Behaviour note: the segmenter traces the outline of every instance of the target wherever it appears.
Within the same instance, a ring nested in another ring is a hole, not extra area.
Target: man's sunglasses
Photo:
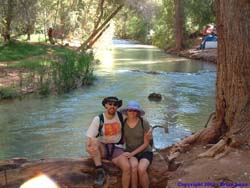
[[[117,103],[113,102],[109,102],[107,103],[109,106],[113,106],[117,107],[119,105]]]

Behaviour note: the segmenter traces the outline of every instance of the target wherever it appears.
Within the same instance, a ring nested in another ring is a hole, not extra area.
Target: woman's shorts
[[[111,160],[119,156],[123,153],[124,153],[124,149],[120,147],[116,146],[113,144],[106,144],[102,143],[102,144],[105,149],[105,159]],[[113,147],[113,152],[111,155],[112,149]]]
[[[153,158],[153,152],[149,151],[145,151],[136,155],[135,156],[138,160],[139,161],[142,159],[147,159],[150,163],[151,165]]]

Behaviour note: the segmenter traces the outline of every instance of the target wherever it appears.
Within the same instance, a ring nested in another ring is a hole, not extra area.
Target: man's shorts
[[[105,151],[105,159],[111,160],[119,156],[123,153],[124,153],[124,149],[113,144],[106,144],[102,143],[103,147],[104,145]],[[112,147],[113,149],[113,154],[112,151]]]
[[[141,159],[147,159],[150,163],[151,165],[153,158],[153,152],[149,151],[145,151],[143,152],[142,152],[134,156],[138,159],[139,162]]]

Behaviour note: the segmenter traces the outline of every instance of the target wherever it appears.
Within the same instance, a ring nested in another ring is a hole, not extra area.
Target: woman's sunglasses
[[[126,110],[129,112],[137,112],[137,110],[131,109]]]

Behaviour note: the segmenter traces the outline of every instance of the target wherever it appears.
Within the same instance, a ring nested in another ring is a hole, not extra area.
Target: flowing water
[[[45,98],[41,98],[30,96],[23,99],[0,103],[0,159],[7,159],[17,157],[25,157],[31,159],[37,159],[51,157],[63,158],[64,157],[78,157],[86,155],[84,143],[85,137],[85,133],[93,117],[104,110],[101,104],[102,99],[106,96],[117,96],[122,99],[125,105],[130,100],[134,100],[139,101],[146,113],[146,117],[152,126],[169,124],[169,132],[167,135],[161,128],[156,128],[154,132],[154,142],[157,148],[162,148],[168,146],[176,142],[182,138],[202,128],[206,122],[209,115],[214,110],[215,98],[215,89],[216,69],[215,65],[199,61],[190,60],[183,58],[171,56],[152,46],[143,45],[121,41],[114,41],[113,49],[106,50],[104,53],[96,53],[96,55],[102,62],[95,67],[96,80],[93,85],[84,87],[73,92],[59,96],[52,96]],[[156,102],[147,100],[148,95],[153,92],[162,94],[162,101]]]

